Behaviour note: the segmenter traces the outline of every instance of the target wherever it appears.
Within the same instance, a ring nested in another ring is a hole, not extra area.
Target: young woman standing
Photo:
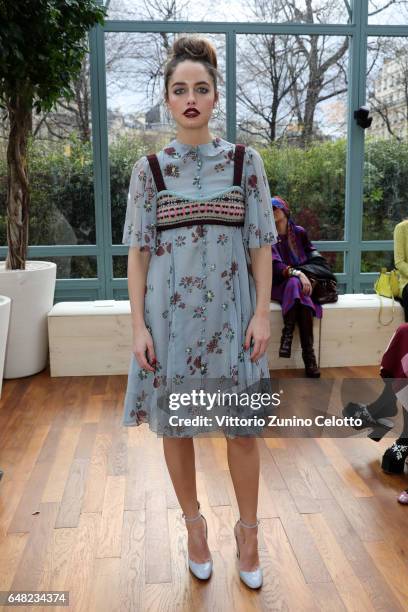
[[[174,391],[190,380],[229,380],[243,385],[269,378],[266,350],[270,334],[269,313],[272,271],[271,246],[276,240],[276,230],[270,206],[270,194],[261,158],[254,149],[233,144],[210,134],[208,124],[219,96],[217,89],[217,62],[215,49],[206,39],[190,36],[176,40],[165,70],[165,102],[177,126],[177,137],[157,154],[141,158],[133,167],[122,243],[130,246],[128,260],[128,282],[132,316],[133,345],[124,410],[124,426],[134,426],[146,422],[152,430],[162,435],[165,459],[187,527],[189,567],[197,578],[208,579],[212,571],[212,559],[207,542],[207,524],[197,499],[193,436],[198,433],[198,428],[170,425],[167,400],[169,387]],[[234,529],[241,579],[252,589],[263,584],[257,545],[257,514],[259,471],[259,452],[254,435],[226,435],[228,462],[240,513]],[[189,406],[187,412],[192,415],[195,411]]]

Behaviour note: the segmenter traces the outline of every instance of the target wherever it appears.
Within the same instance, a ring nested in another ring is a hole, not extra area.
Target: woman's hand
[[[269,313],[265,314],[259,314],[255,313],[249,323],[246,333],[244,345],[244,349],[247,350],[250,348],[252,338],[254,346],[250,361],[256,361],[264,355],[270,338],[270,324]]]
[[[312,286],[310,281],[306,275],[302,272],[301,272],[299,276],[299,279],[302,285],[302,290],[305,295],[310,296],[312,292]]]
[[[133,329],[133,343],[132,350],[140,367],[154,373],[155,371],[154,365],[156,360],[152,337],[146,326],[143,326]],[[147,352],[147,359],[146,356],[146,350]]]

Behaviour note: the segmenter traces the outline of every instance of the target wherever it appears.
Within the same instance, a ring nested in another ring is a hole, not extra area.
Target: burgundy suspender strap
[[[156,154],[151,154],[146,156],[147,157],[153,176],[156,186],[158,192],[166,190],[166,188],[161,170],[158,159]]]
[[[243,166],[245,151],[245,146],[241,144],[236,144],[235,148],[234,161],[234,177],[233,186],[241,186],[242,176],[243,170]]]

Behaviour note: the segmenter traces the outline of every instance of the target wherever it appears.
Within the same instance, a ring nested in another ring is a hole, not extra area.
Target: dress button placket
[[[200,174],[202,165],[202,161],[199,153],[197,150],[197,167],[195,179],[194,178],[194,183],[199,190],[201,190],[201,179]]]
[[[206,272],[207,266],[207,241],[204,233],[202,240],[202,248],[201,252],[202,256],[202,269],[203,273],[202,278],[202,300],[203,314],[201,318],[202,323],[203,327],[201,329],[201,363],[203,364],[205,358],[206,336],[206,330],[205,323],[208,317],[204,313],[207,309],[204,298],[206,294],[207,290],[207,286],[206,282],[207,276]],[[202,161],[198,152],[197,163],[196,187],[201,190],[200,174],[202,165]],[[203,377],[203,366],[201,372],[201,377]]]
[[[205,323],[208,317],[204,313],[207,309],[205,302],[205,296],[207,291],[207,287],[206,283],[207,275],[205,274],[207,265],[206,258],[206,241],[205,236],[202,239],[202,248],[201,252],[202,258],[202,269],[204,273],[202,276],[202,305],[203,313],[201,317],[202,324],[200,341],[201,347],[201,362],[203,365],[205,357],[206,337],[206,330]],[[201,377],[203,377],[203,368],[201,372]]]

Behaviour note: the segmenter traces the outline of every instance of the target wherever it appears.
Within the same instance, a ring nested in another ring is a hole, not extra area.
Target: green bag
[[[399,279],[399,273],[395,268],[389,272],[386,268],[381,268],[380,274],[374,285],[375,292],[380,297],[380,308],[378,320],[381,325],[389,325],[394,320],[394,298],[400,296]],[[382,320],[382,314],[383,306],[381,298],[382,297],[392,298],[392,319],[385,324]]]

